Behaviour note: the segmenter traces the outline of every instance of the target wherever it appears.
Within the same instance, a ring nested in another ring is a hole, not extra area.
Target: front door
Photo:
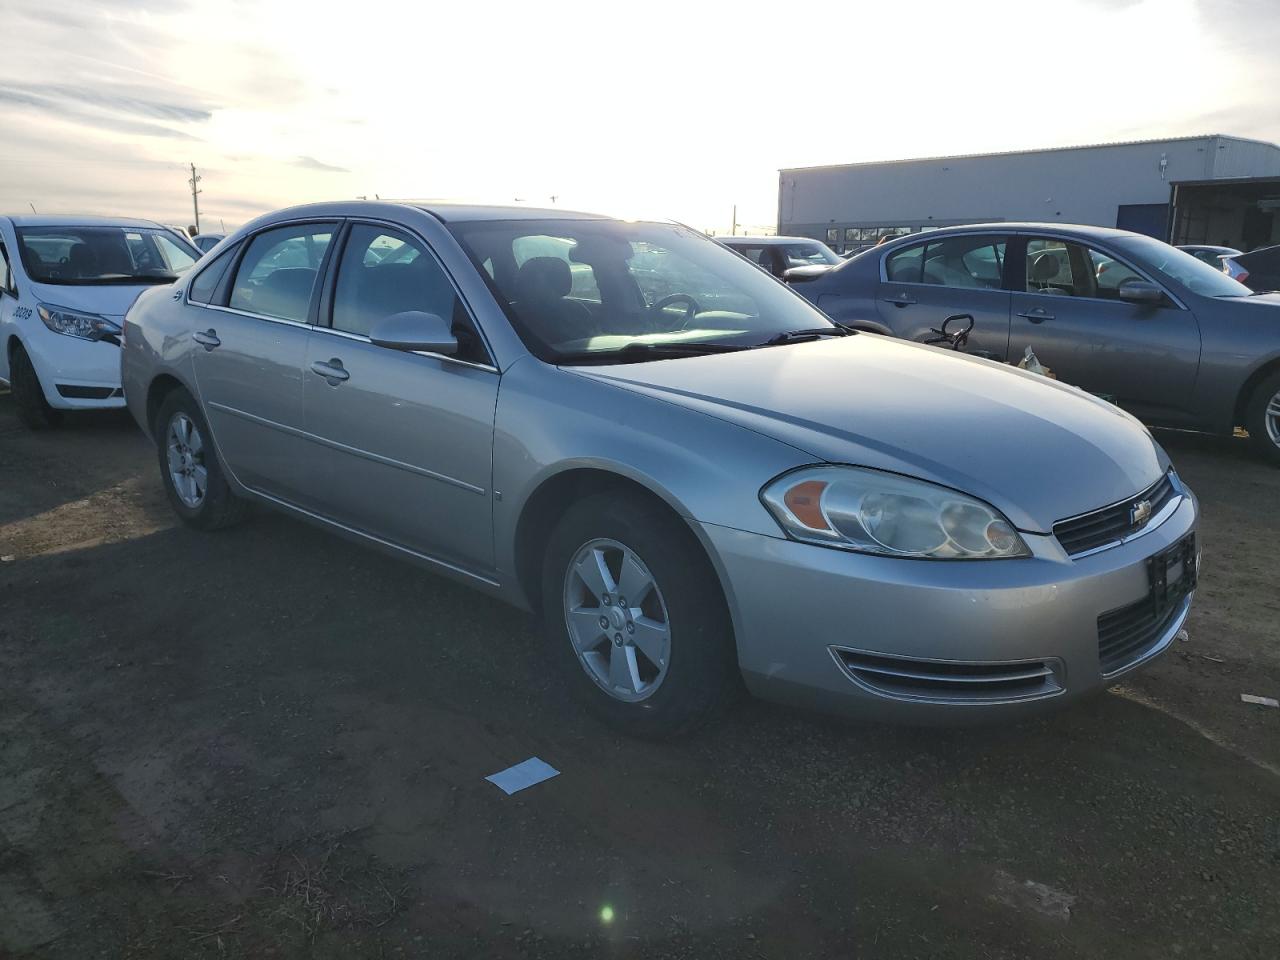
[[[238,480],[251,489],[291,503],[299,502],[306,479],[306,461],[310,451],[303,435],[303,368],[311,328],[309,322],[313,293],[334,227],[332,223],[283,226],[253,236],[225,293],[202,305],[194,301],[187,307],[195,342],[195,374],[201,399],[222,459]],[[193,284],[193,292],[204,276],[204,271]]]
[[[885,279],[877,287],[877,307],[880,318],[898,337],[919,341],[934,340],[949,315],[972,314],[974,323],[965,352],[1003,361],[1008,353],[1010,294],[1003,286],[1007,237],[987,234],[967,234],[922,242],[896,250],[885,258]]]
[[[317,511],[352,528],[468,571],[492,570],[491,452],[499,377],[463,304],[443,270],[423,242],[391,227],[354,223],[339,260],[329,323],[318,326],[309,345],[304,372],[307,431],[312,436],[315,473],[309,493]],[[374,321],[406,310],[420,310],[452,319],[461,350],[453,357],[404,352],[374,345],[367,336]]]
[[[1016,363],[1030,346],[1039,361],[1062,381],[1116,402],[1142,419],[1174,425],[1194,420],[1194,411],[1189,409],[1199,363],[1200,337],[1196,316],[1167,297],[1160,303],[1137,303],[1119,299],[1119,287],[1127,281],[1149,279],[1105,249],[1059,238],[1031,237],[1026,240],[1022,289],[1015,293],[1009,357]]]

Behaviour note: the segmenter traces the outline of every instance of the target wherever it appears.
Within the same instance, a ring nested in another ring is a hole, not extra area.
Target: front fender
[[[567,470],[592,469],[611,473],[643,486],[685,519],[780,537],[781,530],[759,501],[758,490],[779,473],[815,461],[811,455],[751,430],[684,407],[528,358],[512,366],[503,376],[496,413],[493,464],[495,555],[500,573],[516,571],[516,529],[530,498],[547,480]]]

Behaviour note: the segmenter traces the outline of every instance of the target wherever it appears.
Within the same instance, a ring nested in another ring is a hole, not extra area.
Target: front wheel
[[[1257,452],[1266,459],[1280,464],[1280,371],[1264,379],[1254,391],[1247,408],[1246,427]]]
[[[62,412],[51,407],[46,398],[33,364],[21,343],[14,345],[11,361],[11,387],[18,416],[22,423],[32,430],[45,430],[60,425],[63,417]]]
[[[194,398],[185,390],[175,389],[164,401],[156,418],[154,434],[157,442],[159,463],[163,483],[172,507],[183,521],[199,529],[214,530],[232,525],[241,519],[246,504],[231,492],[214,448],[208,426]]]
[[[635,736],[661,739],[680,736],[703,724],[728,703],[737,688],[738,674],[731,627],[720,586],[699,544],[682,522],[664,506],[633,494],[603,493],[586,498],[567,511],[549,539],[543,572],[542,599],[550,655],[585,706],[608,724]]]

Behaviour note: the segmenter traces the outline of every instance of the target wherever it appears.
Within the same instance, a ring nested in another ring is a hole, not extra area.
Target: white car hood
[[[32,282],[31,286],[33,294],[38,301],[52,305],[99,315],[113,319],[121,318],[141,293],[156,284],[137,284],[71,285],[40,283]]]

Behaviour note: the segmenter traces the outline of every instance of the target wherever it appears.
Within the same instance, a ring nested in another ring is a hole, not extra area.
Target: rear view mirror
[[[438,315],[420,311],[406,311],[382,318],[372,325],[369,335],[371,342],[379,346],[408,352],[419,351],[435,353],[450,356],[458,351],[458,342],[448,323]]]
[[[1160,303],[1163,299],[1163,292],[1159,287],[1150,282],[1137,279],[1129,279],[1120,284],[1118,288],[1118,295],[1120,299],[1132,302],[1154,304]]]

